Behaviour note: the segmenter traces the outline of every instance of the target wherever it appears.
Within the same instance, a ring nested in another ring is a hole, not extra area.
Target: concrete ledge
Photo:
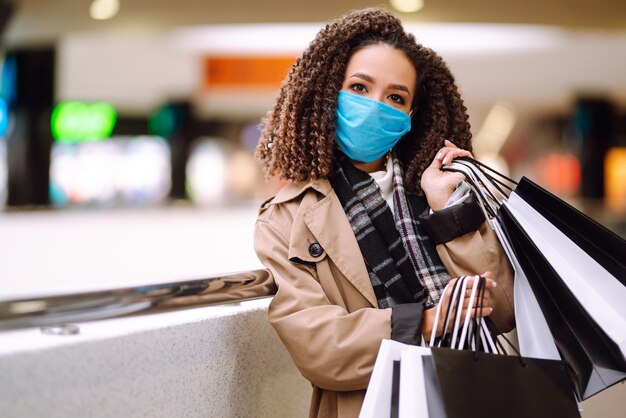
[[[267,321],[266,311],[270,298],[241,303],[114,319],[80,324],[80,334],[72,336],[44,335],[37,329],[0,333],[0,409],[2,416],[21,417],[158,417],[298,417],[307,415],[311,390],[310,385],[295,368],[282,344]]]

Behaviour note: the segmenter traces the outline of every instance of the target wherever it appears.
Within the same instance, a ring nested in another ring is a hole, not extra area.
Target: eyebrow
[[[358,72],[353,74],[352,73],[351,77],[357,77],[369,82],[374,82],[374,79],[370,76],[366,74]],[[410,92],[407,86],[400,84],[391,83],[388,87],[398,90],[404,91],[410,94]]]

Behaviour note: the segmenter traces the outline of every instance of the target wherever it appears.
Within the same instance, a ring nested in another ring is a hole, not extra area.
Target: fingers
[[[485,289],[481,296],[475,292],[473,301],[471,301],[472,290],[475,282],[477,280],[477,276],[469,277],[467,281],[467,285],[463,295],[459,295],[462,299],[462,303],[461,305],[463,310],[467,310],[470,306],[470,300],[472,304],[472,309],[482,307],[483,311],[489,311],[489,315],[493,311],[493,307],[490,289],[497,287],[497,283],[491,278],[491,272],[486,272],[481,276],[485,278]],[[450,290],[452,286],[450,286],[446,295],[444,295],[445,305],[447,307],[452,296]],[[478,299],[482,296],[481,300]],[[455,281],[458,279],[452,279]],[[480,309],[476,310],[480,312]]]
[[[490,316],[493,312],[493,307],[485,306],[484,308],[476,310],[477,309],[470,309],[470,319],[474,319],[478,317],[486,317]],[[463,309],[460,314],[459,319],[459,324],[464,324],[466,320],[467,313],[467,309]],[[443,318],[440,318],[437,332],[439,336],[443,332]],[[446,332],[451,332],[454,326],[453,321],[449,321]]]
[[[496,288],[497,286],[497,282],[491,279],[487,278],[485,282],[485,289],[486,295],[492,289]],[[474,287],[474,278],[470,278],[468,281],[466,291],[466,295],[470,295],[473,285]]]
[[[437,154],[433,163],[437,162],[439,164],[439,168],[444,165],[451,163],[453,159],[458,157],[465,156],[472,157],[472,155],[469,151],[461,149],[457,147],[451,141],[445,140],[444,143],[444,147],[441,148]]]
[[[492,289],[497,287],[497,282],[492,278],[492,274],[488,271],[487,271],[480,275],[480,277],[484,277],[486,280],[486,289]],[[475,280],[475,276],[473,276],[468,279],[468,288],[472,286],[473,286]]]
[[[491,306],[491,303],[490,294],[488,290],[486,290],[482,302],[477,300],[478,295],[475,295],[475,299],[473,303],[473,306]],[[471,289],[467,289],[469,290],[464,293],[466,293],[463,302],[463,307],[464,309],[468,308],[470,301],[471,293]]]
[[[487,306],[483,308],[478,310],[472,309],[470,312],[470,318],[473,319],[477,317],[486,317],[492,314],[493,312],[493,307],[489,307]],[[464,321],[467,312],[468,311],[464,310],[462,312],[461,321]]]
[[[462,299],[461,310],[459,317],[460,323],[464,323],[469,309],[470,318],[473,319],[479,317],[487,317],[491,315],[494,310],[491,297],[491,289],[497,287],[497,283],[492,278],[492,274],[487,271],[481,275],[485,280],[486,286],[481,300],[477,299],[481,296],[477,293],[475,293],[472,307],[469,306],[473,285],[476,280],[478,276],[468,277],[465,293],[457,296]],[[439,302],[442,308],[440,312],[437,329],[437,335],[442,335],[446,313],[450,304],[453,289],[458,278],[450,279],[450,284],[443,293]],[[450,321],[448,324],[447,331],[451,331],[454,322]],[[458,309],[459,299],[456,299],[454,310]]]
[[[493,312],[493,307],[485,306],[484,308],[476,310],[477,309],[470,309],[470,319],[474,319],[478,317],[486,317],[490,316]],[[464,324],[466,319],[467,313],[467,309],[462,309],[459,320],[460,324]],[[451,321],[448,325],[448,331],[451,331],[454,325]]]
[[[496,288],[497,284],[491,277],[491,272],[485,272],[480,276],[486,279],[485,293],[484,294],[487,301],[489,301],[490,295],[490,289]],[[455,278],[450,280],[450,284],[442,295],[441,301],[445,304],[444,307],[449,303],[454,285],[459,278]],[[467,287],[465,291],[465,298],[468,299],[475,281],[477,277],[473,276],[468,278],[467,283]],[[486,303],[485,306],[489,306]]]
[[[440,161],[442,165],[446,165],[452,162],[454,158],[465,156],[471,157],[471,153],[469,151],[460,149],[459,148],[443,147],[437,154],[436,159]]]

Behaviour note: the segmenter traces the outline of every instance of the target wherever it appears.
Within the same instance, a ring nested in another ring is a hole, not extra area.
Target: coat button
[[[321,245],[318,243],[312,243],[309,247],[309,254],[313,257],[318,257],[323,253],[323,249]]]

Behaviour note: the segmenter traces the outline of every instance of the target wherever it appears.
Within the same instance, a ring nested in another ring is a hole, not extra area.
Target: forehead
[[[355,51],[348,61],[346,69],[346,78],[357,72],[362,72],[372,76],[377,76],[396,80],[385,80],[390,82],[397,83],[401,82],[413,88],[417,74],[413,64],[403,52],[388,45],[382,44],[368,46]]]

